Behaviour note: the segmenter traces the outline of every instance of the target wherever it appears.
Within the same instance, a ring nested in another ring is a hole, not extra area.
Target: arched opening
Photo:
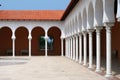
[[[87,32],[87,15],[86,8],[84,8],[83,11],[83,21],[82,25],[83,24],[82,29],[83,33],[84,31]],[[86,42],[87,45],[86,46],[87,48],[83,47],[83,57],[84,55],[84,49],[88,50],[87,51],[87,58],[89,55],[89,36],[90,35],[86,34],[87,41]],[[85,46],[84,44],[84,37],[86,36],[83,36],[83,46]]]
[[[48,36],[53,38],[53,49],[51,50],[48,49],[48,55],[61,55],[61,38],[60,40],[61,34],[61,30],[59,28],[55,27],[51,27],[48,31]]]
[[[92,1],[89,5],[88,10],[87,17],[88,15],[88,29],[92,29],[91,28],[93,29],[94,19],[94,13]]]
[[[119,55],[120,51],[120,41],[119,43],[120,39],[119,35],[120,33],[120,22],[118,22],[116,17],[115,18],[115,24],[112,28],[112,54],[113,58],[112,56],[113,61],[114,59],[118,60],[115,62],[119,61],[120,63],[120,53]],[[115,17],[117,13],[117,2],[119,1],[115,0],[114,7],[114,11]],[[117,64],[117,66],[118,66],[118,65]],[[119,66],[120,66],[120,65],[119,64]]]
[[[88,16],[88,23],[87,23],[87,27],[88,29],[94,29],[94,8],[93,8],[93,3],[92,2],[90,2],[89,6],[88,6],[88,12],[87,12],[87,16]],[[92,44],[93,45],[93,58],[95,60],[96,57],[96,32],[95,31],[92,33],[92,36],[93,38],[92,39],[94,40],[92,42],[94,43]],[[94,60],[94,64],[96,64]],[[89,49],[89,46],[88,49]],[[89,43],[89,42],[88,43]],[[88,44],[89,45],[89,44]],[[89,52],[88,52],[89,53]]]
[[[82,27],[82,20],[81,13],[79,13],[78,18],[79,23],[78,21],[79,24],[79,30],[81,33]]]
[[[82,31],[85,31],[87,26],[87,16],[86,9],[84,9],[83,12],[83,21],[82,25],[83,23],[83,27]]]
[[[96,0],[95,4],[94,15],[94,26],[103,26],[103,4],[102,0]]]
[[[32,35],[31,48],[32,48],[31,55],[36,56],[41,55],[45,55],[45,49],[43,49],[45,48],[41,49],[42,44],[44,44],[42,45],[46,44],[44,42],[44,40],[41,45],[40,39],[41,40],[40,38],[45,36],[45,32],[44,29],[38,26],[36,27],[32,30]]]
[[[29,55],[29,51],[28,46],[29,46],[28,42],[29,44],[28,39],[28,31],[25,27],[21,26],[22,27],[17,28],[15,32],[16,39],[15,42],[15,55],[18,56],[28,56]]]
[[[12,38],[11,40],[12,33],[11,29],[5,26],[6,27],[1,28],[0,31],[0,56],[12,56]]]

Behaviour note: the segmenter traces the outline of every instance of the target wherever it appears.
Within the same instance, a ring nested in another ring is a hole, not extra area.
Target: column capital
[[[95,31],[95,29],[88,29],[88,33],[91,33]]]
[[[43,37],[46,39],[48,39],[48,36]]]
[[[107,33],[109,30],[111,33],[111,27],[107,26],[106,25],[106,29]]]
[[[15,40],[17,38],[14,36],[12,36],[12,39]]]
[[[81,36],[82,34],[82,32],[81,32],[77,35]]]
[[[103,28],[103,26],[96,26],[95,29],[98,30],[102,30]]]
[[[104,28],[102,27],[96,27],[96,32],[99,33],[100,33],[100,31]]]
[[[63,39],[66,37],[62,36],[59,38]]]
[[[29,34],[28,39],[32,39],[32,36],[30,35]]]
[[[76,34],[75,37],[76,37],[80,34]]]
[[[72,35],[72,38],[75,38],[75,35]]]
[[[88,33],[86,32],[88,31],[83,31],[82,33],[83,35]]]
[[[116,19],[118,20],[116,21],[120,22],[120,17]]]
[[[103,26],[108,27],[113,27],[114,26],[114,22],[107,22],[103,24],[105,25]]]

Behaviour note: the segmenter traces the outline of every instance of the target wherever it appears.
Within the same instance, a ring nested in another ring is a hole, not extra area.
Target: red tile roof
[[[0,10],[0,20],[61,20],[62,15],[63,17],[64,11],[64,10]]]

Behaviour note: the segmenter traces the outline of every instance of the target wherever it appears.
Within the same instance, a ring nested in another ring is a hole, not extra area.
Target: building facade
[[[89,67],[87,67],[93,69],[93,56],[96,57],[96,72],[100,72],[101,70],[101,57],[105,57],[106,59],[106,77],[110,77],[112,75],[111,70],[111,66],[112,57],[117,58],[120,60],[120,56],[119,51],[120,53],[120,39],[119,35],[120,31],[119,32],[120,22],[120,0],[71,0],[70,4],[62,15],[62,16],[57,17],[57,19],[51,19],[53,18],[48,19],[40,18],[41,19],[28,18],[24,17],[24,19],[22,19],[5,16],[4,15],[7,13],[2,14],[4,17],[1,17],[0,26],[1,27],[0,32],[0,38],[2,46],[0,46],[0,50],[2,51],[0,55],[8,55],[9,51],[12,50],[12,56],[21,55],[21,51],[25,52],[27,49],[29,53],[28,56],[35,55],[58,55],[65,56],[79,62],[79,63],[84,65],[85,67],[89,62]],[[39,50],[38,39],[39,36],[45,36],[45,49],[43,50]],[[53,45],[53,50],[49,50],[47,46],[48,46],[48,36],[52,36],[54,40]]]

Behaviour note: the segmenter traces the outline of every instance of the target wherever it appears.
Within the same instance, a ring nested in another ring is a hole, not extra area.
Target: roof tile
[[[0,20],[60,20],[64,13],[64,10],[0,10]]]

